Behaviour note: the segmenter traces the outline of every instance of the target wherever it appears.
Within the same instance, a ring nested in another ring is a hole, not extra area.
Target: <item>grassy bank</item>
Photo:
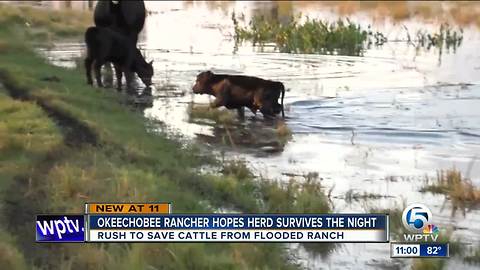
[[[276,244],[167,244],[38,245],[34,243],[34,215],[41,213],[81,213],[85,201],[172,201],[176,213],[199,212],[213,212],[220,207],[246,212],[297,212],[314,213],[329,212],[329,206],[319,182],[287,183],[257,179],[243,167],[220,164],[214,156],[205,157],[195,147],[167,139],[165,134],[151,133],[146,130],[147,122],[142,113],[124,105],[124,96],[112,90],[96,89],[86,85],[83,72],[54,67],[33,52],[32,43],[46,40],[37,34],[41,30],[56,38],[67,36],[78,38],[92,17],[87,14],[73,14],[0,4],[0,84],[0,174],[1,178],[0,209],[0,235],[5,235],[0,242],[0,264],[8,269],[245,269],[292,269],[297,267],[284,250],[284,246]],[[218,175],[199,175],[198,170],[205,164],[217,166]],[[52,76],[58,77],[60,81],[44,80]]]

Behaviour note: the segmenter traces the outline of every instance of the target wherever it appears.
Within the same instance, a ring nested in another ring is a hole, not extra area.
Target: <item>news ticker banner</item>
[[[404,243],[392,242],[391,245],[391,257],[393,258],[397,257],[406,258],[433,257],[449,257],[449,243],[416,243],[408,242]]]
[[[87,204],[85,215],[37,215],[37,242],[50,242],[54,241],[63,242],[389,242],[388,226],[389,220],[387,214],[258,214],[171,214],[171,205],[139,204]]]

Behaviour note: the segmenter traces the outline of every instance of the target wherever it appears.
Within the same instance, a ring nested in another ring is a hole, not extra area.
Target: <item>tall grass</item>
[[[453,211],[460,210],[464,212],[467,208],[478,207],[480,204],[480,189],[474,185],[470,179],[464,177],[460,171],[455,168],[438,171],[435,178],[426,177],[424,185],[421,190],[423,192],[428,192],[445,195],[451,202],[453,207]]]
[[[383,38],[380,33],[374,34],[364,29],[347,19],[331,22],[313,19],[307,17],[304,23],[299,22],[300,17],[291,17],[285,24],[262,16],[254,16],[247,26],[242,27],[233,12],[232,17],[235,29],[235,38],[237,42],[247,40],[252,41],[253,45],[263,45],[267,43],[274,43],[280,52],[291,53],[308,53],[331,54],[356,55],[361,55],[364,51],[368,42],[382,43]]]
[[[348,18],[330,22],[306,17],[304,21],[301,21],[302,15],[294,16],[290,17],[288,21],[283,22],[273,19],[269,19],[263,16],[254,16],[247,25],[243,26],[240,19],[233,12],[232,19],[234,26],[236,46],[243,41],[250,41],[255,45],[264,46],[274,44],[276,49],[281,52],[286,53],[329,54],[334,54],[358,56],[362,56],[365,50],[373,46],[381,46],[388,42],[387,36],[380,32],[372,30],[370,25],[366,28],[349,20]],[[405,38],[395,42],[404,42],[414,45],[418,48],[427,48],[425,49],[437,48],[442,49],[443,47],[455,49],[462,44],[463,38],[463,29],[456,30],[448,24],[441,24],[439,30],[432,32],[425,30],[418,30],[413,38],[408,32]]]
[[[448,49],[453,48],[453,51],[462,44],[463,38],[463,29],[456,30],[447,24],[441,24],[438,32],[430,33],[424,30],[418,30],[416,34],[416,38],[415,42],[417,47],[420,47],[428,49],[435,47],[440,49],[444,47],[448,50]]]

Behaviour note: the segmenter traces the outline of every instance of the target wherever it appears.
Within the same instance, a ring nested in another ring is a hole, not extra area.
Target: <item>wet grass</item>
[[[297,265],[291,261],[282,244],[171,244],[65,245],[33,245],[33,215],[41,213],[69,213],[82,212],[82,205],[88,201],[173,201],[175,213],[212,212],[220,208],[252,213],[325,213],[331,210],[319,181],[294,182],[284,183],[256,177],[242,164],[226,164],[219,168],[222,172],[217,175],[198,174],[201,166],[222,163],[211,158],[204,158],[195,146],[168,139],[166,134],[149,132],[147,128],[149,124],[142,114],[125,107],[123,97],[114,91],[93,88],[86,85],[83,73],[73,69],[65,69],[53,66],[34,53],[29,42],[38,42],[28,38],[31,30],[20,20],[15,12],[8,13],[2,4],[3,22],[7,27],[0,28],[0,39],[6,43],[9,53],[0,54],[0,81],[5,87],[0,90],[0,174],[1,178],[0,211],[0,235],[10,235],[0,238],[0,264],[8,269],[36,268],[41,269],[276,269],[296,269]],[[29,16],[42,16],[31,21],[43,21],[51,11],[39,9]],[[61,81],[47,81],[42,78],[56,76]],[[56,27],[46,24],[40,27]]]
[[[222,173],[225,175],[232,175],[239,179],[245,179],[250,178],[254,176],[250,170],[247,166],[246,162],[243,160],[229,160],[223,162],[223,166]]]
[[[471,264],[480,265],[480,245],[478,245],[471,255],[465,256],[464,261],[469,264]]]
[[[374,200],[379,199],[386,198],[389,196],[377,194],[365,192],[365,191],[362,193],[354,191],[356,190],[350,189],[345,194],[344,198],[346,202],[350,204],[353,202],[365,201],[370,200]]]
[[[218,109],[216,108],[212,108],[208,105],[190,103],[187,109],[187,112],[191,121],[197,119],[204,119],[211,120],[219,124],[230,124],[234,123],[237,117],[236,113],[234,111]]]
[[[473,207],[478,207],[480,204],[480,189],[474,185],[470,179],[464,177],[461,172],[454,168],[444,171],[438,171],[435,178],[426,177],[425,181],[425,185],[421,188],[421,192],[428,192],[445,195],[451,202],[453,207],[453,211],[461,210],[465,214],[466,209],[469,209]]]
[[[240,42],[246,40],[251,41],[254,45],[264,45],[268,43],[274,43],[280,52],[289,53],[307,53],[330,54],[355,55],[361,55],[364,51],[368,42],[372,42],[379,43],[383,42],[383,36],[379,33],[372,33],[347,19],[331,22],[307,18],[305,22],[299,23],[300,16],[296,17],[291,17],[288,21],[284,23],[261,16],[256,16],[249,22],[248,26],[242,27],[234,12],[232,18],[235,29],[235,41]]]
[[[457,47],[461,46],[463,39],[463,31],[461,28],[457,30],[447,24],[441,24],[439,29],[437,32],[429,33],[428,31],[422,30],[417,31],[415,41],[410,40],[410,36],[408,36],[408,42],[412,42],[418,48],[424,48],[428,49],[433,48],[437,48],[441,49],[445,47],[447,50],[451,48],[455,51]]]
[[[280,152],[292,137],[292,133],[283,120],[277,119],[270,121],[263,119],[261,124],[255,123],[257,116],[252,120],[241,119],[235,110],[212,108],[208,105],[204,104],[196,104],[192,103],[187,107],[187,111],[189,118],[189,122],[195,123],[208,124],[213,126],[214,136],[199,136],[203,141],[214,144],[226,145],[234,148],[238,146],[259,149],[268,153]],[[258,128],[258,124],[263,127]]]
[[[334,22],[324,21],[307,17],[301,22],[302,14],[290,17],[288,21],[284,22],[262,16],[254,16],[247,26],[243,26],[242,19],[237,18],[234,12],[231,17],[234,25],[236,48],[242,41],[251,41],[253,45],[262,47],[274,44],[276,49],[280,52],[287,53],[326,54],[335,54],[357,56],[362,56],[366,49],[376,46],[381,46],[388,42],[387,36],[380,32],[372,30],[370,25],[366,28],[347,19],[340,19]],[[456,50],[456,48],[462,44],[463,38],[463,30],[454,28],[448,24],[442,23],[438,31],[431,32],[426,30],[420,30],[412,37],[408,31],[405,38],[400,40],[395,40],[395,42],[404,42],[413,45],[417,48],[424,48],[428,50],[434,48],[443,49],[443,48]]]

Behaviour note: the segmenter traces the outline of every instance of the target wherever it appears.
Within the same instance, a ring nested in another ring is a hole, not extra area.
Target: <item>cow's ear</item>
[[[154,60],[152,60],[147,64],[152,65]]]

